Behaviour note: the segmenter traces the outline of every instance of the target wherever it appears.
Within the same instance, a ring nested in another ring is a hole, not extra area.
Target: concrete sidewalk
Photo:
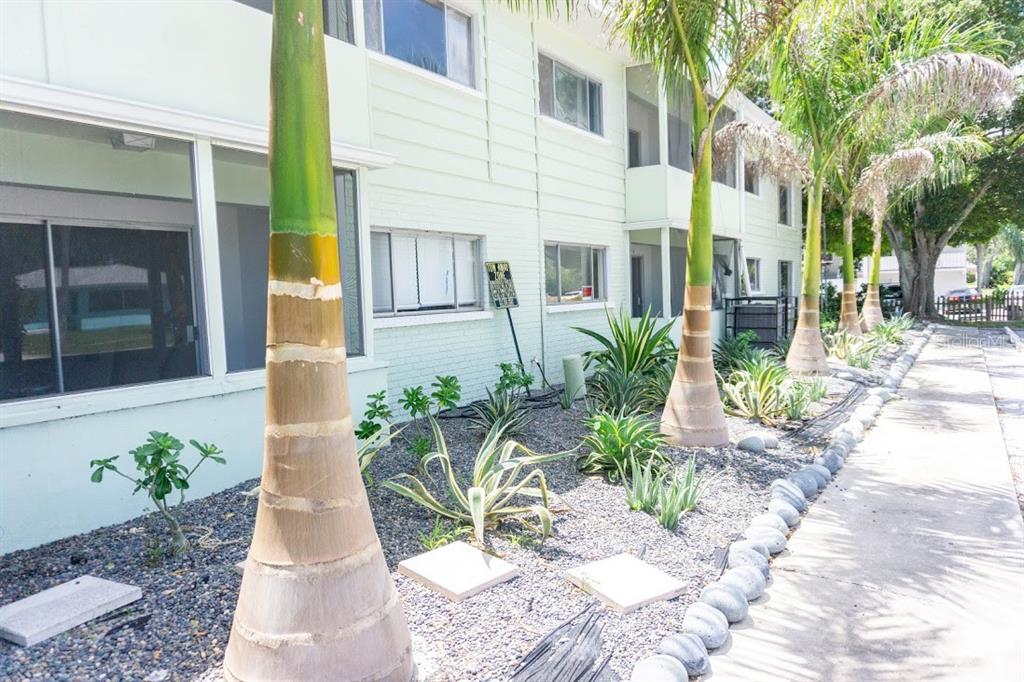
[[[812,507],[773,566],[773,583],[760,603],[752,603],[748,619],[732,628],[732,639],[711,658],[711,680],[747,680],[966,680],[977,682],[1024,680],[1024,531],[982,348],[961,343],[962,330],[939,329],[903,382],[899,400],[890,402],[845,466]],[[1017,391],[1024,393],[1024,367],[1017,366]]]

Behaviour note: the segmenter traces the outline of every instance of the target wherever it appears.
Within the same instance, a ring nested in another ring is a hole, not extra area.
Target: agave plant
[[[487,392],[488,398],[484,401],[475,403],[470,407],[476,416],[470,419],[471,423],[485,432],[498,428],[506,435],[521,433],[532,420],[528,409],[521,397],[505,390],[497,390],[492,393],[488,388]]]
[[[475,457],[470,486],[464,489],[456,477],[444,436],[436,419],[428,416],[437,450],[422,460],[425,472],[435,461],[444,475],[448,488],[448,501],[442,502],[415,476],[402,474],[384,483],[386,487],[443,517],[472,526],[476,542],[483,544],[485,529],[492,528],[505,519],[515,519],[544,537],[550,533],[552,518],[549,502],[550,498],[544,474],[536,465],[570,456],[572,451],[543,454],[535,453],[513,440],[502,441],[503,430],[496,426],[489,430]],[[523,506],[520,502],[521,496],[539,499],[539,503]],[[528,521],[529,517],[536,517],[538,526]],[[524,474],[526,468],[532,469]]]
[[[737,369],[740,362],[750,357],[753,350],[753,344],[757,339],[756,334],[748,329],[734,336],[725,336],[716,343],[712,353],[714,367],[721,377],[727,377],[733,370]]]
[[[685,475],[681,478],[675,475],[670,482],[661,488],[659,498],[658,522],[672,532],[678,527],[679,519],[683,513],[690,511],[696,507],[700,499],[717,477],[713,476],[696,476],[696,457],[691,454]]]
[[[763,354],[741,363],[741,368],[734,371],[722,387],[727,410],[733,414],[761,421],[770,425],[784,410],[784,388],[789,376],[787,369],[771,356]]]
[[[373,460],[379,453],[386,446],[403,431],[404,427],[396,429],[392,428],[387,429],[379,428],[374,430],[365,437],[357,447],[357,455],[360,471],[367,485],[372,485],[373,480],[368,470]]]
[[[893,318],[877,323],[870,333],[880,345],[897,344],[902,344],[905,332],[911,328],[914,322],[914,318],[908,314],[904,314],[899,317]]]
[[[634,414],[628,415],[599,411],[584,421],[590,432],[583,440],[583,444],[590,448],[590,452],[579,456],[577,466],[580,472],[589,475],[603,474],[614,480],[626,477],[630,472],[630,463],[634,461],[644,467],[650,462],[657,471],[671,462],[660,450],[666,436],[658,432],[658,424],[650,419]]]
[[[629,461],[630,481],[623,480],[623,485],[626,495],[627,504],[632,511],[641,511],[653,515],[659,502],[664,476],[654,469],[650,460],[646,464],[641,466],[634,457]]]

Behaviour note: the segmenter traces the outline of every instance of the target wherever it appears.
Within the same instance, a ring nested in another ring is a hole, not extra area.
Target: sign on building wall
[[[487,273],[489,293],[492,305],[495,309],[508,309],[518,307],[518,300],[508,261],[490,261],[485,263],[485,268]]]

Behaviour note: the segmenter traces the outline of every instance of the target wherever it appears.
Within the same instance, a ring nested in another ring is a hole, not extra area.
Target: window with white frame
[[[736,155],[734,154],[729,157],[720,161],[714,161],[712,175],[714,181],[735,188],[737,185],[737,162]],[[730,123],[736,120],[736,115],[734,111],[728,107],[723,106],[715,120],[714,129],[716,133]]]
[[[791,198],[790,185],[787,183],[780,183],[778,190],[778,223],[785,225],[792,225],[791,210]]]
[[[606,247],[559,243],[545,243],[545,281],[546,301],[549,305],[558,304],[567,304],[607,300],[605,272]]]
[[[778,264],[779,268],[779,276],[778,295],[786,297],[790,296],[792,289],[792,262],[780,260]]]
[[[0,112],[0,149],[5,150],[0,175],[0,321],[0,401],[196,376],[202,373],[194,274],[197,269],[192,145],[186,141],[11,112]]]
[[[540,102],[540,113],[598,135],[603,135],[602,92],[602,84],[545,55],[539,54],[538,71]]]
[[[227,366],[229,372],[262,369],[265,363],[269,238],[269,180],[266,155],[216,146],[213,150],[213,160]],[[358,228],[356,206],[356,179],[354,171],[335,169],[335,193],[337,206],[339,254],[343,296],[346,351],[350,357],[364,354]]]
[[[352,10],[351,0],[323,0],[324,34],[349,43],[353,43]],[[273,0],[236,0],[240,3],[268,13],[272,12]]]
[[[374,228],[371,234],[371,257],[373,310],[376,318],[405,314],[471,310],[480,310],[483,306],[481,294],[481,238],[474,236],[442,233]]]
[[[363,0],[367,47],[471,87],[475,87],[472,18],[441,0]]]
[[[757,169],[756,164],[749,162],[744,162],[744,188],[747,193],[754,195],[759,195],[760,179]]]
[[[746,259],[746,264],[750,293],[761,292],[761,262],[759,258],[749,258]]]

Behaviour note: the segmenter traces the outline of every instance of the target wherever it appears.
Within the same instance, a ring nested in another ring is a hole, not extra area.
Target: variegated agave
[[[429,420],[437,449],[422,460],[422,470],[428,473],[430,465],[437,462],[445,477],[449,488],[448,501],[442,502],[414,475],[402,474],[384,483],[386,487],[443,517],[472,526],[477,543],[483,543],[485,529],[495,527],[501,520],[514,518],[545,538],[550,532],[553,519],[549,504],[550,496],[544,474],[536,465],[570,456],[572,451],[543,454],[535,453],[513,440],[502,441],[503,429],[498,425],[489,430],[475,457],[470,486],[464,490],[456,476],[444,437],[437,420],[430,415]],[[520,496],[538,499],[540,504],[523,506],[520,502]],[[536,517],[537,526],[526,519]],[[523,475],[526,468],[532,469]]]

